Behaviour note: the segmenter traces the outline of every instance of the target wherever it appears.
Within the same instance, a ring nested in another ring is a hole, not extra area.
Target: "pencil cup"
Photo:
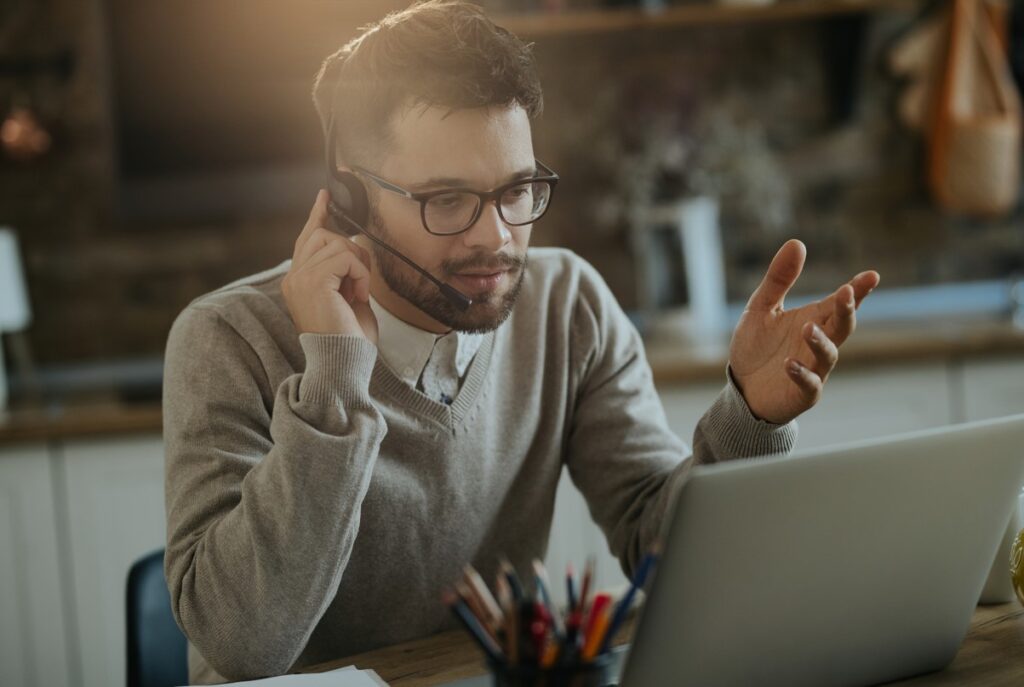
[[[528,665],[511,665],[504,663],[489,662],[494,687],[613,687],[617,684],[614,672],[614,656],[610,653],[605,653],[589,662],[569,665],[557,665],[547,669]]]

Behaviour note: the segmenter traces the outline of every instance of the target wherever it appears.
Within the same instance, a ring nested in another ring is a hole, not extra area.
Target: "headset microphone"
[[[326,137],[328,176],[328,212],[338,223],[338,231],[351,237],[361,234],[404,262],[433,283],[450,302],[464,312],[473,302],[471,298],[436,278],[425,269],[365,229],[369,214],[369,203],[365,186],[353,173],[340,171],[337,167],[335,145],[333,117],[327,129]]]

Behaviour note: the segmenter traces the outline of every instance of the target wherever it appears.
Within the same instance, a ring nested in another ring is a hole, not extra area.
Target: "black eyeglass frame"
[[[465,232],[472,228],[479,219],[487,202],[493,200],[500,218],[509,226],[523,226],[538,221],[549,209],[558,182],[560,178],[557,173],[535,157],[535,162],[543,175],[514,180],[489,191],[479,191],[465,187],[454,187],[422,192],[411,192],[361,167],[354,166],[352,170],[366,177],[383,189],[420,203],[421,222],[426,232],[438,236],[454,236]],[[427,201],[435,197],[452,193],[466,193],[477,196],[480,201],[471,220],[465,228],[452,232],[438,232],[430,230],[426,218]],[[550,185],[550,193],[545,206],[540,215],[526,222],[514,223],[506,219],[501,207],[501,196],[510,189],[527,183],[545,182]]]

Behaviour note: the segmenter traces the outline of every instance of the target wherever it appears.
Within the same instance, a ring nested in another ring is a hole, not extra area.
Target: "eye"
[[[508,190],[505,195],[514,199],[518,199],[526,197],[530,195],[532,191],[531,187],[527,185],[518,186]]]
[[[460,194],[446,194],[444,195],[436,196],[430,200],[431,204],[440,209],[450,209],[458,207],[464,200],[463,196]]]

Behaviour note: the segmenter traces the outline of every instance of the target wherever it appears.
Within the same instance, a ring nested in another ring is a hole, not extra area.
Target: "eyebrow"
[[[436,187],[441,188],[452,187],[467,188],[472,186],[471,182],[463,178],[447,177],[433,177],[425,181],[415,184],[409,185],[408,189],[412,191],[417,191],[424,190]],[[536,175],[537,170],[536,165],[524,168],[510,175],[503,181],[498,184],[498,186],[518,180],[531,178]]]

